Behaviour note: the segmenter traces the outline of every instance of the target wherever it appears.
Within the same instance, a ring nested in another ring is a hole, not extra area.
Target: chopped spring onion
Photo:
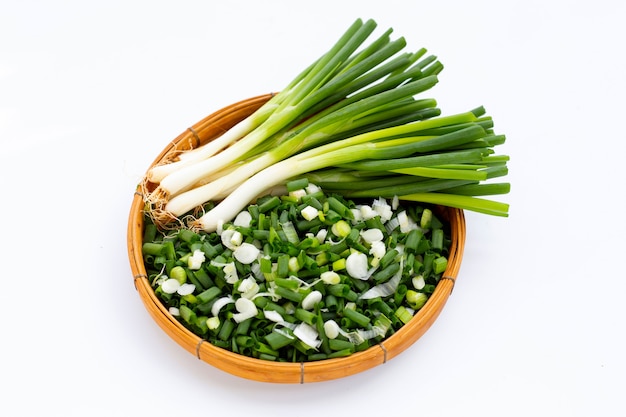
[[[347,274],[353,278],[361,280],[367,279],[370,276],[369,272],[368,259],[366,254],[357,251],[353,251],[346,259],[345,264]]]
[[[251,243],[244,242],[235,248],[233,252],[235,259],[243,264],[250,264],[257,259],[260,253],[259,249]]]
[[[177,233],[173,237],[162,231],[150,234],[145,243],[144,260],[158,298],[194,333],[216,345],[260,359],[287,361],[306,361],[348,355],[378,342],[397,330],[426,302],[444,272],[436,265],[449,254],[449,235],[445,225],[429,207],[380,198],[369,200],[350,200],[310,185],[306,180],[298,197],[284,195],[263,212],[258,208],[276,196],[264,195],[244,209],[252,216],[243,224],[235,225],[235,220],[224,223],[220,230],[211,232],[199,231],[193,240],[187,233]],[[197,250],[208,251],[212,252],[192,274],[187,267],[189,259]],[[310,203],[320,206],[319,215],[314,221],[305,219],[300,208]],[[172,259],[161,256],[156,247],[174,254]],[[377,213],[366,218],[353,215],[357,212]],[[400,223],[410,224],[411,231],[401,231]],[[429,218],[425,229],[418,226],[423,218]],[[251,254],[239,255],[238,250],[251,250]],[[396,227],[386,228],[389,223],[398,223]],[[146,224],[153,224],[147,213]],[[194,278],[198,284],[186,281]]]
[[[239,297],[235,302],[235,307],[238,312],[233,315],[233,319],[238,323],[251,318],[255,316],[258,312],[257,308],[254,302],[244,297]]]

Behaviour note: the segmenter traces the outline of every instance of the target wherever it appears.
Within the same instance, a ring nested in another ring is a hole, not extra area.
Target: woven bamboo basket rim
[[[421,337],[437,319],[452,292],[461,264],[464,249],[466,228],[463,210],[449,207],[437,207],[439,215],[450,224],[451,244],[447,268],[429,299],[410,321],[392,335],[376,345],[347,357],[300,363],[273,362],[240,355],[216,346],[194,334],[172,316],[157,297],[149,282],[142,255],[143,221],[144,200],[142,195],[143,187],[138,185],[133,198],[128,220],[127,233],[128,254],[135,287],[146,309],[155,322],[179,345],[202,361],[230,374],[250,380],[273,383],[290,383],[299,384],[332,380],[356,374],[385,363],[400,354]],[[152,163],[150,168],[176,153],[199,146],[215,138],[235,124],[252,113],[274,95],[266,94],[237,102],[213,113],[187,129],[165,147]]]

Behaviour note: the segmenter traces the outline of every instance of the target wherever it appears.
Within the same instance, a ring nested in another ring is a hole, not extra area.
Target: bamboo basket
[[[420,338],[437,319],[453,289],[460,267],[464,248],[466,228],[463,210],[446,207],[437,207],[440,216],[450,224],[452,242],[448,259],[448,266],[431,297],[409,322],[381,343],[366,350],[341,358],[299,363],[280,363],[252,358],[231,352],[213,345],[188,330],[167,311],[155,294],[148,279],[142,256],[143,216],[144,203],[142,194],[142,187],[138,186],[133,199],[128,220],[127,235],[128,254],[135,287],[148,312],[157,324],[177,343],[200,360],[228,373],[250,380],[273,383],[304,383],[328,381],[356,374],[385,363],[400,354]],[[154,161],[151,167],[179,151],[197,147],[213,139],[250,114],[271,98],[272,93],[244,100],[226,107],[208,116],[186,130],[171,142]]]

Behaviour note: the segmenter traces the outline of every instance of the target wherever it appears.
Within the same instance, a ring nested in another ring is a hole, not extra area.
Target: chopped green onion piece
[[[446,257],[441,256],[436,258],[433,261],[433,272],[436,274],[440,274],[442,273],[446,270],[448,262]]]
[[[395,312],[395,316],[399,318],[404,324],[408,323],[413,316],[413,314],[407,309],[403,306],[399,306]]]

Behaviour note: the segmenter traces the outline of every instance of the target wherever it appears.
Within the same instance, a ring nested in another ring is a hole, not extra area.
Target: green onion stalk
[[[159,185],[153,192],[145,193],[148,212],[160,228],[199,207],[204,214],[187,224],[192,229],[212,231],[235,217],[245,206],[273,188],[302,177],[321,187],[347,197],[398,197],[403,200],[439,204],[500,216],[508,216],[508,205],[487,199],[487,195],[506,194],[509,190],[509,183],[491,183],[491,179],[507,175],[507,156],[495,155],[494,148],[505,142],[505,136],[493,133],[493,122],[482,107],[454,115],[442,115],[435,99],[416,97],[436,86],[443,65],[423,48],[413,52],[404,52],[405,38],[391,39],[392,28],[368,43],[377,25],[374,21],[357,19],[329,50],[300,73],[283,89],[251,115],[215,140],[154,167],[148,173],[145,180]]]
[[[206,183],[211,174],[220,174],[245,160],[253,159],[257,153],[275,146],[277,142],[291,137],[302,128],[315,124],[317,130],[309,128],[308,132],[318,132],[317,139],[304,143],[300,146],[315,146],[316,141],[333,138],[329,131],[340,124],[344,132],[348,129],[364,129],[367,121],[375,121],[370,128],[386,123],[400,123],[407,115],[419,118],[427,117],[438,112],[415,112],[414,100],[410,100],[411,91],[415,91],[415,85],[403,87],[408,83],[437,73],[443,67],[433,56],[420,60],[425,53],[424,49],[411,53],[399,53],[406,45],[404,38],[390,40],[391,29],[363,48],[359,50],[377,26],[373,20],[364,21],[357,19],[332,47],[257,111],[215,140],[197,149],[181,153],[176,161],[167,160],[150,169],[145,180],[159,185],[154,192],[146,193],[147,201],[157,210],[163,207],[171,197],[190,189],[199,183]],[[376,95],[382,95],[376,100],[370,100],[362,103],[372,107],[368,109],[354,104]],[[379,116],[386,113],[389,117],[384,121],[372,119],[377,112]],[[400,94],[389,95],[388,90],[400,88]],[[398,110],[399,105],[406,105],[404,113]],[[424,85],[420,90],[427,89],[429,85]],[[296,141],[291,139],[292,148]],[[256,166],[263,166],[260,161]]]
[[[236,188],[212,209],[192,223],[192,227],[207,231],[214,231],[221,224],[233,218],[261,193],[269,187],[281,184],[297,176],[334,166],[339,166],[363,160],[386,160],[394,158],[406,158],[418,153],[426,154],[466,145],[475,142],[483,142],[488,133],[478,124],[471,125],[460,130],[437,136],[420,135],[420,130],[452,123],[467,123],[476,118],[472,112],[468,112],[446,117],[441,117],[367,133],[313,148],[273,164],[249,178]],[[384,187],[386,194],[401,196],[410,194],[413,200],[418,193],[414,187],[419,184],[425,192],[438,191],[478,182],[473,177],[474,170],[457,170],[459,179],[426,181],[418,181],[406,184],[411,193],[402,192],[401,185],[394,188]],[[467,171],[467,178],[459,175]],[[481,178],[487,178],[485,174],[481,174]]]

